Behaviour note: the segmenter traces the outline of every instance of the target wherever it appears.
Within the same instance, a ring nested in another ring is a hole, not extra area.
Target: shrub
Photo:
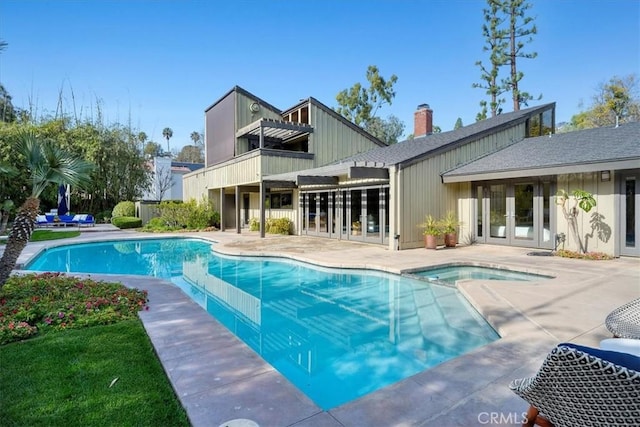
[[[113,210],[106,210],[98,213],[95,217],[96,222],[101,223],[109,223],[111,219]]]
[[[117,217],[113,217],[111,221],[113,225],[121,229],[138,228],[142,226],[142,219],[130,216],[119,216]]]
[[[111,217],[115,218],[116,217],[135,217],[135,206],[134,202],[130,201],[122,201],[117,204],[114,208],[112,212]]]
[[[160,217],[151,218],[144,226],[143,229],[145,231],[157,232],[174,231],[180,228],[177,227],[170,226],[164,218]]]
[[[292,222],[289,218],[270,218],[265,221],[265,232],[271,234],[277,234],[288,235],[290,234]],[[250,218],[249,223],[249,231],[259,231],[259,219],[255,218]]]
[[[169,201],[161,202],[159,206],[160,217],[163,223],[155,222],[148,228],[153,228],[162,227],[170,229],[182,229],[199,230],[206,229],[219,223],[219,213],[214,210],[212,205],[205,200],[198,204],[194,199],[187,202],[181,202]]]
[[[265,228],[266,233],[275,234],[289,235],[291,227],[291,222],[289,218],[271,218],[266,221]]]

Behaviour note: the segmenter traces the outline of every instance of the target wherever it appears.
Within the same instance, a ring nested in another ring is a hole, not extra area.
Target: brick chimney
[[[414,115],[414,138],[416,138],[431,134],[433,133],[433,111],[428,104],[419,104]]]

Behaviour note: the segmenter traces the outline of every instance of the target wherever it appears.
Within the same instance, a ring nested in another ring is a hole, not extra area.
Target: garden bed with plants
[[[164,425],[189,426],[188,418],[175,395],[138,316],[138,311],[148,309],[146,291],[130,289],[119,283],[109,283],[67,276],[57,273],[45,273],[10,277],[0,291],[0,417],[3,426],[34,425],[60,426],[77,425],[126,425],[149,426]]]

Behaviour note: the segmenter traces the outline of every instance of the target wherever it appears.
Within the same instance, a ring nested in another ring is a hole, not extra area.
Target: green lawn
[[[189,426],[188,418],[176,397],[139,319],[132,319],[112,324],[72,330],[55,331],[28,340],[0,346],[0,425],[8,426]]]
[[[31,237],[30,242],[36,242],[50,240],[62,239],[76,237],[80,235],[80,231],[75,230],[73,231],[62,231],[44,230],[40,229],[34,231]]]

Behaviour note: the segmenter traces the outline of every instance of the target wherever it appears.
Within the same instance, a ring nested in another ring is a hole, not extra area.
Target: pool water
[[[525,281],[548,279],[552,277],[543,275],[486,267],[461,265],[437,267],[410,273],[412,275],[427,279],[434,282],[443,282],[449,284],[455,284],[456,280],[469,279],[502,280]]]
[[[455,289],[411,278],[370,270],[330,269],[278,258],[220,256],[212,251],[212,244],[201,240],[172,238],[80,244],[48,249],[28,265],[26,270],[94,273],[131,274],[161,277],[170,280],[287,378],[319,406],[327,410],[396,382],[498,339],[498,335]]]

